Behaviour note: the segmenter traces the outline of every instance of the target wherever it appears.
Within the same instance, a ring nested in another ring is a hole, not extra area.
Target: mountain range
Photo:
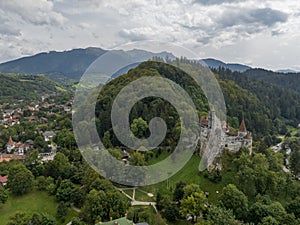
[[[143,50],[135,49],[128,51],[118,50],[108,51],[100,48],[92,47],[82,49],[74,49],[60,52],[54,51],[40,53],[32,56],[24,57],[14,60],[6,62],[0,64],[0,72],[7,73],[36,74],[43,74],[47,77],[55,81],[60,82],[71,81],[69,80],[77,81],[84,73],[94,61],[104,54],[109,52],[113,52],[118,56],[116,60],[121,60],[124,62],[132,62],[115,73],[112,77],[117,77],[122,74],[127,73],[129,69],[135,68],[140,63],[155,57],[172,60],[176,58],[172,53],[166,52],[155,53]],[[278,83],[290,76],[299,78],[299,73],[291,70],[283,70],[274,72],[261,69],[252,68],[246,65],[230,63],[226,63],[212,58],[199,60],[200,63],[211,68],[216,69],[220,68],[228,69],[234,72],[239,72],[244,73],[249,76],[254,76],[257,78],[274,82],[273,77],[275,77],[276,83]],[[289,75],[287,77],[283,75]],[[295,86],[292,83],[291,86]]]

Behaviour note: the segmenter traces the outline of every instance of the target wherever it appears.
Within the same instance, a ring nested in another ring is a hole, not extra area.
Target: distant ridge
[[[68,80],[68,79],[75,80],[79,80],[88,67],[99,57],[108,51],[100,48],[90,47],[85,49],[74,49],[66,51],[61,52],[53,51],[40,53],[35,55],[21,58],[0,64],[0,72],[7,73],[35,74],[44,74],[49,78],[55,81]],[[142,50],[135,49],[130,51],[116,50],[113,51],[117,51],[119,56],[140,62],[148,60],[156,56],[162,58],[175,59],[175,56],[168,52],[154,53]],[[128,71],[124,71],[125,73]]]
[[[83,49],[81,48],[63,51],[62,52],[54,51],[40,53],[32,56],[24,57],[0,64],[0,72],[5,73],[36,74],[43,74],[49,78],[57,82],[62,82],[71,80],[75,81],[79,80],[88,67],[99,57],[106,53],[108,51],[101,48],[93,47]],[[121,69],[114,74],[113,78],[117,77],[129,71],[127,70],[134,68],[139,65],[139,63],[146,61],[154,57],[158,57],[171,60],[175,60],[175,56],[171,53],[165,51],[158,53],[137,49],[127,51],[121,50],[112,50],[117,52],[119,59],[128,60],[130,62],[135,62]],[[211,68],[217,69],[220,67],[236,72],[246,73],[250,70],[249,74],[253,77],[258,78],[265,77],[268,73],[271,77],[274,73],[283,74],[295,74],[297,71],[286,69],[288,70],[280,70],[275,72],[271,71],[266,72],[266,70],[254,69],[246,65],[235,63],[226,63],[216,59],[210,58],[199,60],[200,63]]]
[[[44,74],[50,78],[59,76],[72,79],[78,79],[83,73],[86,69],[93,61],[106,52],[107,51],[100,48],[95,48],[92,47],[84,49],[75,49],[61,52],[53,51],[40,53],[35,55],[21,58],[15,60],[0,64],[0,72],[11,73],[36,74]]]
[[[222,67],[226,69],[231,69],[229,70],[240,72],[244,72],[249,69],[251,69],[251,67],[245,65],[239,64],[235,64],[229,63],[229,64],[222,62],[222,61],[211,58],[209,58],[201,60],[210,67],[213,68],[218,69],[216,68]]]
[[[282,73],[299,73],[300,71],[293,70],[289,69],[280,69],[282,70],[277,70],[273,72]]]

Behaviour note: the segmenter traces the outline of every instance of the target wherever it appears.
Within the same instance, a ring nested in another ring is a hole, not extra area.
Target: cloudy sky
[[[228,62],[237,62],[256,67],[262,67],[272,69],[283,69],[287,68],[300,70],[300,4],[299,0],[213,0],[92,0],[0,0],[0,62],[6,61],[20,57],[51,50],[63,50],[93,46],[110,49],[128,42],[147,40],[153,40],[173,43],[191,49],[203,58],[212,57]]]

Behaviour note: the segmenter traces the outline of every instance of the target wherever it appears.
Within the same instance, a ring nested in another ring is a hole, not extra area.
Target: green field
[[[19,211],[25,212],[29,214],[32,214],[36,212],[41,213],[46,213],[55,217],[56,215],[56,208],[57,204],[56,200],[54,196],[50,196],[45,192],[33,192],[22,196],[18,196],[18,197],[10,195],[7,202],[3,205],[0,205],[0,225],[6,225],[9,219],[9,217]],[[61,224],[65,224],[77,215],[75,211],[69,208],[68,213],[66,218],[66,222]]]
[[[214,183],[205,178],[204,178],[203,174],[199,173],[198,169],[200,161],[200,157],[193,155],[187,164],[176,174],[167,180],[163,182],[154,185],[138,188],[141,190],[155,194],[159,191],[164,195],[171,195],[175,187],[178,182],[182,181],[188,184],[194,183],[199,184],[203,191],[209,192],[209,200],[214,203],[217,201],[218,197],[217,190],[220,193],[225,185],[227,179],[219,183]]]

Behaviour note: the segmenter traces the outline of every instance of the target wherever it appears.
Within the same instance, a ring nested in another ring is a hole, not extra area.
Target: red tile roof
[[[14,144],[14,143],[11,136],[10,136],[9,140],[7,144],[10,145]]]
[[[0,176],[0,183],[3,183],[1,184],[6,183],[7,183],[8,178],[7,174],[6,176]]]

